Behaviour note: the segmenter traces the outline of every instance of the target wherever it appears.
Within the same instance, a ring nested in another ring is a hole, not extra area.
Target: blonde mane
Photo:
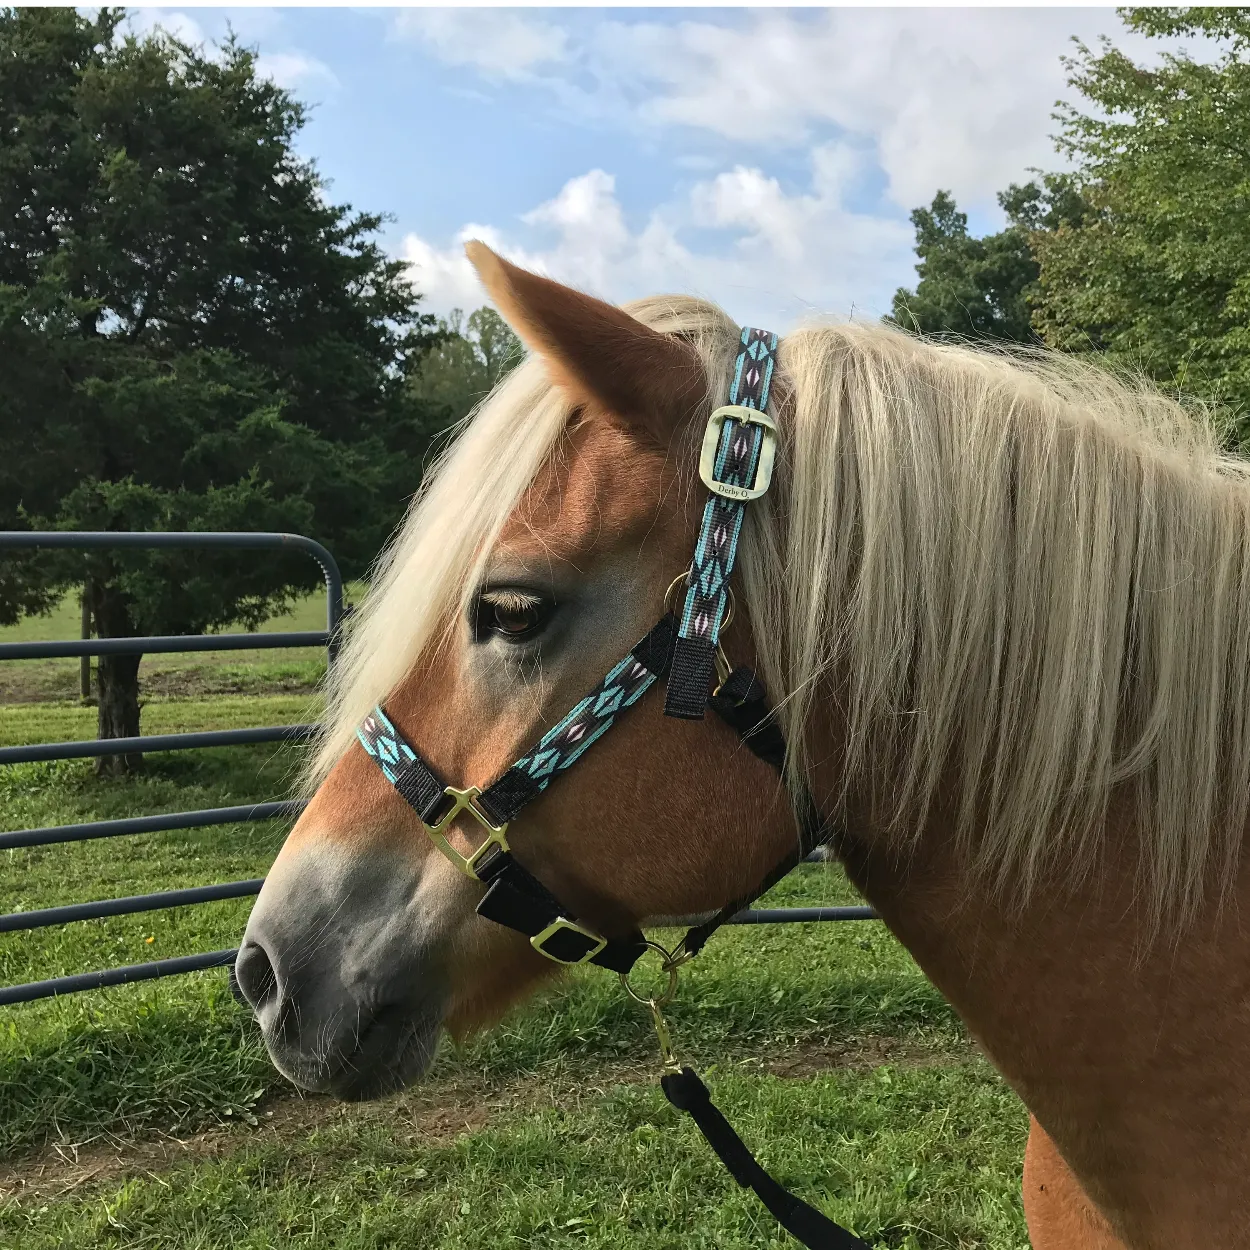
[[[939,796],[955,799],[956,836],[995,884],[1026,894],[1049,875],[1086,873],[1096,859],[1113,789],[1132,795],[1146,899],[1156,915],[1193,912],[1215,872],[1226,883],[1239,853],[1250,790],[1250,465],[1222,453],[1211,421],[1141,384],[1054,354],[994,352],[923,341],[881,323],[808,326],[783,339],[778,365],[793,398],[773,491],[749,511],[739,558],[761,666],[792,748],[792,782],[809,775],[816,700],[835,696],[847,752],[841,800],[871,791],[875,815],[901,841],[919,829]],[[442,459],[382,560],[329,687],[326,728],[308,777],[317,784],[349,744],[357,722],[395,686],[471,591],[485,554],[565,426],[567,406],[531,359],[489,398]],[[724,394],[738,330],[721,311],[701,301],[671,296],[627,306],[641,321],[694,342],[708,366],[710,394]]]

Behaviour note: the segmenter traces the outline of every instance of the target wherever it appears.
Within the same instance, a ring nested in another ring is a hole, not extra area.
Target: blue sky
[[[993,192],[1027,177],[1029,167],[1059,168],[1050,138],[1055,99],[1068,94],[1060,61],[1075,34],[1091,43],[1103,32],[1140,59],[1148,47],[1125,32],[1111,9],[380,9],[324,8],[132,9],[134,27],[163,26],[194,42],[219,40],[230,26],[261,54],[261,70],[314,106],[300,145],[332,182],[333,198],[394,216],[384,235],[387,248],[407,261],[430,310],[441,314],[484,302],[461,252],[464,238],[480,236],[517,261],[616,301],[664,290],[690,291],[713,298],[736,318],[785,330],[812,313],[879,315],[898,285],[914,283],[910,209],[949,188],[979,230],[1000,224]]]

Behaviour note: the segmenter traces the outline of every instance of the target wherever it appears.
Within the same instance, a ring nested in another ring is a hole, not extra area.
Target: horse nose
[[[378,1016],[385,1016],[384,1004],[373,1004],[354,993],[352,987],[344,984],[338,960],[312,961],[299,956],[299,947],[289,943],[281,932],[270,931],[263,923],[250,923],[235,963],[234,978],[239,996],[252,1011],[272,1056],[287,1076],[306,1089],[323,1091],[334,1087],[364,1036],[369,1034]]]
[[[242,945],[231,973],[231,988],[259,1018],[266,1007],[273,1006],[279,992],[278,977],[269,953],[261,942],[249,939]]]

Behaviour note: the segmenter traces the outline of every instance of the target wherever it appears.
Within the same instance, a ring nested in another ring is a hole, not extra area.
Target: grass
[[[592,969],[571,976],[488,1035],[442,1050],[425,1084],[381,1103],[349,1106],[295,1094],[270,1066],[254,1026],[215,971],[0,1010],[0,1248],[84,1247],[597,1247],[779,1247],[793,1245],[722,1171],[692,1126],[666,1105],[654,1082],[655,1042],[644,1014],[625,999],[615,979]],[[881,1247],[1022,1250],[1027,1244],[1019,1203],[1019,1172],[1026,1122],[1021,1106],[974,1050],[948,1007],[884,928],[859,923],[732,928],[719,935],[684,977],[681,995],[669,1013],[679,1053],[701,1071],[735,1126],[782,1181]],[[3,852],[1,911],[262,875],[286,829],[268,822]],[[151,756],[143,777],[98,780],[86,760],[0,769],[0,811],[9,828],[278,797],[299,748],[253,747]],[[7,983],[237,944],[251,900],[232,901],[0,936],[0,980]],[[285,722],[315,716],[315,695],[274,688],[272,652],[233,660],[253,694],[152,696],[144,712],[144,731]],[[21,700],[0,705],[0,743],[90,735],[92,711],[65,700]],[[853,895],[838,870],[805,866],[766,900],[771,905],[849,901]]]
[[[317,648],[156,655],[144,658],[141,675],[147,695],[203,696],[208,694],[288,691],[296,693],[313,691],[324,672],[324,650]],[[79,702],[79,659],[7,661],[0,666],[0,706],[18,703]],[[26,618],[14,626],[0,627],[0,643],[78,639],[81,630],[77,597],[68,594],[50,615]],[[318,594],[298,600],[287,613],[271,618],[255,633],[325,630],[325,595]],[[344,593],[349,601],[359,596],[360,585],[348,585]],[[244,632],[240,626],[222,632]]]

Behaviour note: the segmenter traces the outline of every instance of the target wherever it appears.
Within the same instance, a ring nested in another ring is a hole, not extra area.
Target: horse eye
[[[506,636],[514,637],[526,635],[536,629],[541,621],[540,605],[534,602],[521,605],[497,603],[493,605],[491,626],[496,632]]]
[[[475,623],[475,635],[478,641],[484,641],[492,635],[513,641],[524,640],[538,633],[547,623],[555,607],[554,603],[538,596],[506,590],[484,592],[479,600]]]

